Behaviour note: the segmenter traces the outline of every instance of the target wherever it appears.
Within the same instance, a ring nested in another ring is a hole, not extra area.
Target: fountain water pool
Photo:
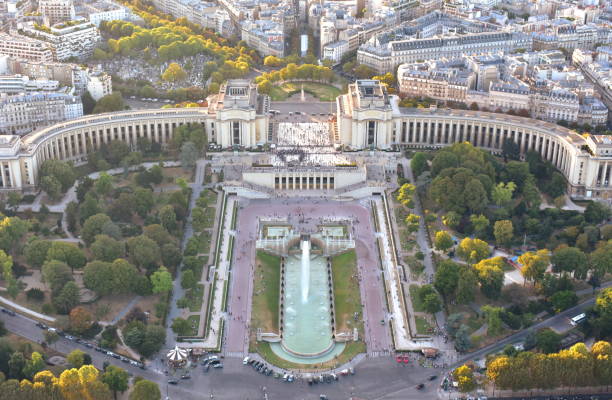
[[[305,303],[308,301],[309,292],[310,276],[310,242],[307,240],[303,240],[301,243],[302,250],[301,267],[301,282],[302,302]]]
[[[329,285],[327,271],[327,262],[326,257],[310,254],[310,241],[306,240],[301,242],[301,256],[291,255],[286,258],[285,267],[285,283],[283,309],[284,314],[283,323],[283,337],[280,345],[285,351],[300,358],[318,357],[329,352],[334,345],[329,295]]]

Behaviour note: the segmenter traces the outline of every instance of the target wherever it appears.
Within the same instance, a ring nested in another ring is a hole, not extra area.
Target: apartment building
[[[54,56],[51,45],[44,41],[13,33],[11,34],[0,32],[0,54],[23,59],[41,62],[53,62]]]
[[[51,26],[61,22],[70,21],[74,19],[76,15],[74,5],[72,0],[38,0],[39,5],[38,10],[43,17],[44,25]]]
[[[24,76],[17,74],[13,75],[0,75],[0,93],[13,94],[37,91],[57,91],[59,88],[59,82],[52,80],[37,80],[39,79],[31,80],[28,76]]]
[[[478,55],[490,53],[510,53],[518,49],[531,50],[531,36],[518,32],[486,32],[448,37],[391,41],[384,45],[380,46],[370,41],[360,47],[357,53],[357,61],[374,69],[379,73],[393,72],[401,63],[413,63],[418,61],[431,60],[446,58],[450,59],[468,55]]]
[[[76,5],[76,14],[83,17],[88,20],[98,28],[102,21],[110,21],[117,20],[134,21],[141,20],[138,16],[134,15],[129,8],[114,2],[106,0],[101,0],[103,1],[83,2]]]
[[[103,97],[107,95],[112,94],[112,80],[110,75],[103,72],[97,71],[98,72],[93,72],[88,75],[87,91],[88,91],[94,100],[98,100]]]
[[[18,32],[24,35],[41,40],[49,44],[53,51],[55,60],[62,61],[72,58],[84,59],[90,56],[101,38],[98,28],[90,22],[82,19],[73,21],[61,23],[48,28],[37,25],[31,22],[24,23],[18,25]]]
[[[285,57],[285,45],[283,25],[273,21],[267,20],[255,20],[253,21],[244,21],[241,27],[241,39],[245,41],[247,45],[253,48],[259,52],[261,56],[271,56]]]
[[[67,120],[77,118],[83,115],[82,103],[80,97],[61,93],[34,93],[12,96],[4,95],[0,95],[0,134],[21,135],[40,127]]]

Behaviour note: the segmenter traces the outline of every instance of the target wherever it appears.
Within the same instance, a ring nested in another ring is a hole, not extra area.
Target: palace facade
[[[398,107],[398,99],[388,94],[384,86],[373,80],[362,80],[350,85],[347,93],[338,97],[336,101],[337,111],[335,124],[337,144],[353,150],[403,148],[430,149],[444,147],[456,142],[467,142],[495,153],[500,153],[505,140],[511,140],[518,144],[522,155],[531,150],[539,152],[543,158],[551,162],[567,178],[569,194],[574,198],[612,200],[612,138],[597,135],[583,136],[561,126],[538,120],[494,113],[443,109],[408,109]],[[181,125],[191,123],[201,124],[210,142],[219,144],[225,148],[250,148],[273,141],[268,97],[257,93],[255,86],[247,81],[229,81],[217,95],[209,96],[209,108],[164,109],[118,112],[84,117],[44,128],[21,137],[9,135],[0,136],[0,190],[30,190],[38,184],[38,168],[46,159],[59,159],[81,163],[85,161],[88,153],[113,140],[122,140],[135,147],[139,138],[147,138],[164,146],[170,141],[175,130]],[[302,183],[282,176],[271,185],[292,186]],[[320,184],[331,185],[331,180],[321,179]]]

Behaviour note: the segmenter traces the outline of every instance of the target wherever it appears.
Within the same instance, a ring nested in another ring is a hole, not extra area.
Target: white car
[[[243,365],[247,365],[250,359],[248,356],[244,358],[243,361]]]

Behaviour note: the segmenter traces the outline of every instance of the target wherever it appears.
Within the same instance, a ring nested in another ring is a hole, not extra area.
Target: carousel
[[[177,344],[174,349],[170,350],[167,354],[167,359],[170,366],[177,368],[183,367],[187,364],[188,358],[188,353],[187,349],[179,348]]]

